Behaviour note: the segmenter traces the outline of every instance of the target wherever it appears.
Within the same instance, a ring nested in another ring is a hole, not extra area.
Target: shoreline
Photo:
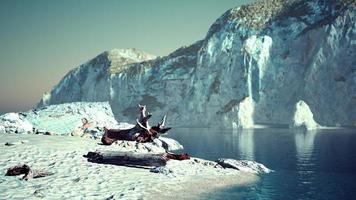
[[[243,172],[232,169],[217,169],[207,165],[209,161],[193,158],[193,160],[179,161],[168,161],[168,165],[172,166],[176,172],[172,174],[153,173],[148,169],[144,169],[121,166],[99,164],[87,162],[83,155],[90,151],[106,148],[105,146],[99,145],[97,140],[76,137],[62,136],[52,136],[25,134],[1,134],[0,145],[0,149],[2,153],[0,156],[0,168],[4,175],[7,168],[18,164],[27,164],[34,169],[40,169],[54,173],[54,175],[42,178],[26,181],[20,180],[20,176],[14,177],[9,177],[1,176],[0,181],[0,199],[14,199],[19,198],[28,199],[41,197],[44,198],[76,198],[80,197],[98,199],[112,198],[137,199],[166,199],[171,197],[180,198],[197,198],[201,195],[226,187],[248,184],[258,181],[259,177],[255,174]],[[6,141],[15,144],[11,146],[5,146]]]
[[[229,175],[223,175],[211,177],[207,178],[208,177],[199,177],[195,180],[191,180],[181,181],[178,188],[177,185],[173,185],[166,187],[162,184],[155,186],[160,188],[162,188],[153,192],[147,193],[147,199],[155,199],[159,200],[172,199],[198,199],[216,191],[226,188],[239,186],[252,184],[259,181],[259,177],[256,175],[244,172],[240,172],[239,174]],[[168,192],[161,192],[163,191],[170,191]]]

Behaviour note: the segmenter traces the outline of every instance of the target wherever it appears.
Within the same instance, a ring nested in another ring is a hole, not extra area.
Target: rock
[[[95,136],[89,133],[83,133],[85,134],[81,135],[82,138],[93,139],[95,139]]]
[[[6,133],[6,130],[4,126],[2,125],[0,125],[0,133]]]
[[[237,170],[244,172],[256,174],[261,174],[273,172],[262,164],[253,161],[239,160],[221,158],[216,162],[197,158],[193,158],[190,160],[179,161],[177,160],[169,160],[165,166],[156,167],[150,170],[150,172],[163,174],[164,175],[176,177],[198,175],[207,175],[207,176],[215,174],[227,174]],[[230,170],[234,168],[236,170]]]
[[[74,103],[69,103],[47,106],[40,109],[35,109],[30,111],[26,113],[26,117],[33,125],[37,129],[41,131],[45,131],[52,132],[58,135],[82,135],[88,128],[92,129],[96,129],[95,134],[102,133],[102,127],[114,128],[118,128],[118,123],[115,119],[111,110],[110,105],[106,102],[76,102]],[[82,121],[85,120],[85,123]]]
[[[72,136],[82,136],[84,134],[84,130],[82,128],[78,127],[77,127],[69,134]]]
[[[6,142],[5,145],[6,146],[14,146],[15,144],[10,142]]]
[[[55,133],[46,131],[46,132],[43,133],[43,135],[46,135],[51,136],[55,135]]]
[[[150,172],[163,174],[164,175],[175,177],[188,176],[207,173],[205,174],[208,175],[212,175],[212,174],[222,172],[218,170],[223,168],[219,168],[217,163],[212,161],[202,159],[198,158],[193,158],[193,160],[185,160],[181,161],[177,160],[169,160],[165,166],[162,166],[156,167],[150,170]]]
[[[165,175],[169,175],[173,173],[174,171],[172,169],[168,168],[165,166],[158,166],[160,167],[155,167],[151,169],[150,168],[150,172],[163,174]]]
[[[315,122],[313,115],[309,107],[304,101],[301,100],[296,103],[295,108],[294,114],[291,122],[289,127],[292,128],[302,128],[307,130],[311,130],[315,129],[320,128],[320,125],[319,124]]]
[[[139,153],[164,153],[167,151],[181,150],[183,147],[179,142],[173,139],[164,137],[158,137],[160,138],[156,139],[152,142],[143,143],[139,143],[135,141],[124,141],[120,140],[115,142],[110,146],[103,147],[113,150],[118,151],[131,151]]]
[[[20,140],[22,141],[12,142],[7,142],[6,141],[5,146],[12,146],[22,144],[28,143],[30,141],[26,140]]]
[[[65,76],[51,92],[46,92],[37,106],[38,108],[54,104],[59,104],[65,102],[77,102],[81,101],[96,102],[100,102],[109,101],[109,96],[115,96],[115,91],[111,89],[108,80],[111,80],[111,74],[116,74],[127,69],[130,64],[154,59],[157,57],[151,54],[135,49],[115,49],[103,52],[95,58],[81,65],[75,70]],[[63,92],[65,90],[68,92]]]
[[[230,168],[239,170],[245,172],[253,173],[258,174],[269,173],[273,171],[269,169],[262,164],[255,162],[256,161],[240,160],[229,159],[223,158],[219,158],[217,161],[218,164],[225,168]]]
[[[32,133],[33,131],[33,125],[22,115],[18,113],[7,113],[5,114],[0,116],[0,132],[9,133]]]
[[[110,195],[109,197],[105,198],[105,200],[114,200],[114,198],[115,200],[114,195]],[[120,194],[120,197],[123,197],[124,195],[125,194]]]
[[[30,170],[30,167],[26,164],[21,164],[23,165],[18,165],[11,167],[8,168],[6,172],[5,176],[15,176],[23,174],[28,174]]]
[[[17,113],[8,113],[0,116],[0,132],[13,133],[34,133],[48,135],[63,135],[82,136],[89,133],[94,138],[100,137],[103,133],[103,127],[114,128],[118,128],[131,127],[127,123],[119,124],[115,119],[111,110],[111,108],[108,102],[77,102],[75,103],[69,103],[47,106],[40,109],[34,109],[27,112]]]
[[[253,113],[254,115],[254,103],[252,98],[250,97],[246,97],[231,108],[229,108],[229,111],[224,113],[225,112],[220,113],[225,121],[225,123],[224,127],[239,129],[244,129],[253,128],[254,126]],[[224,111],[228,111],[226,110],[224,109]]]
[[[93,139],[100,139],[102,136],[104,132],[103,127],[99,127],[98,126],[94,127],[91,127],[84,129],[83,134],[82,133],[81,137],[87,136],[86,135]],[[126,128],[132,126],[130,125],[123,125],[120,123],[119,125],[115,125],[117,128],[122,127]]]
[[[33,194],[35,197],[40,198],[45,198],[45,196],[44,189],[36,189]]]
[[[177,141],[173,139],[165,137],[161,137],[154,139],[153,144],[157,146],[162,147],[166,150],[168,151],[172,151],[179,150],[183,149],[183,146]]]
[[[23,174],[25,175],[21,178],[24,180],[26,180],[34,178],[39,178],[47,176],[53,175],[54,173],[42,171],[43,170],[34,170],[30,168],[27,164],[21,164],[23,165],[18,165],[8,168],[6,173],[5,176],[15,176]]]
[[[354,106],[356,96],[355,67],[356,50],[353,46],[355,39],[355,4],[345,4],[341,1],[307,0],[302,2],[294,0],[286,2],[281,0],[268,0],[230,9],[214,22],[204,39],[189,46],[180,48],[167,56],[155,58],[149,56],[139,60],[135,54],[125,53],[125,58],[133,62],[119,61],[123,55],[106,52],[69,72],[50,93],[45,94],[43,100],[39,103],[39,107],[50,104],[80,101],[110,101],[115,117],[123,121],[134,121],[137,116],[132,111],[140,102],[155,110],[155,115],[152,120],[160,120],[155,118],[167,113],[175,126],[224,127],[250,128],[253,123],[276,124],[289,124],[292,118],[295,103],[303,98],[314,112],[314,117],[322,126],[334,126],[337,122],[342,126],[354,124],[356,117],[356,106]],[[113,58],[117,60],[113,66]],[[300,8],[297,13],[295,7]]]

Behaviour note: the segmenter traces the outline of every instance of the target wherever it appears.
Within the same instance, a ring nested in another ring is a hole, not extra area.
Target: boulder
[[[0,125],[0,133],[6,133],[6,130],[4,126],[2,125]]]
[[[110,106],[107,102],[77,102],[73,103],[67,103],[55,105],[47,106],[43,107],[39,109],[34,109],[24,113],[26,119],[32,123],[37,132],[41,133],[50,132],[56,135],[63,135],[82,136],[85,134],[89,134],[96,138],[101,136],[103,132],[103,127],[114,128],[120,127],[118,122],[115,119]]]
[[[169,160],[165,166],[159,166],[149,170],[154,173],[158,173],[173,177],[177,176],[181,177],[182,176],[192,176],[197,174],[210,176],[213,174],[221,174],[221,175],[230,173],[234,173],[235,170],[238,170],[242,172],[257,174],[263,174],[272,172],[273,170],[269,169],[262,164],[258,163],[254,161],[240,160],[221,158],[216,162],[202,159],[198,158],[192,158],[189,160],[180,161],[174,160]]]
[[[156,146],[163,147],[165,150],[170,151],[180,150],[183,149],[183,146],[177,141],[173,139],[165,137],[160,137],[153,140],[153,144]]]
[[[1,132],[10,133],[32,133],[33,131],[33,126],[22,114],[18,113],[7,113],[5,114],[0,116],[0,134]]]
[[[313,114],[308,105],[303,101],[301,100],[297,102],[295,106],[293,117],[289,126],[291,128],[301,128],[307,130],[311,130],[315,129],[320,128],[320,125],[316,122],[315,122]]]
[[[267,167],[260,163],[254,162],[256,161],[243,160],[239,160],[223,158],[219,158],[217,161],[218,164],[225,168],[230,168],[239,170],[245,172],[259,174],[268,173],[272,172],[272,170],[267,168]]]
[[[103,150],[122,151],[130,151],[138,153],[165,153],[166,151],[170,151],[179,150],[183,149],[183,146],[177,141],[176,140],[164,137],[155,138],[153,142],[139,143],[135,141],[127,141],[119,140],[113,143],[112,145],[108,146],[103,146],[99,149]]]

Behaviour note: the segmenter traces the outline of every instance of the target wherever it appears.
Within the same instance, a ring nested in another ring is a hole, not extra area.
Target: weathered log
[[[148,142],[152,142],[154,138],[158,138],[161,134],[163,134],[170,130],[172,128],[164,128],[165,120],[166,120],[166,116],[164,116],[160,122],[155,126],[151,127],[148,122],[148,120],[152,115],[147,112],[146,110],[146,106],[139,105],[140,115],[139,119],[136,120],[136,124],[133,128],[127,129],[106,129],[104,126],[104,133],[101,139],[102,143],[105,145],[110,145],[114,142],[118,140],[136,141],[141,143]]]
[[[163,155],[166,160],[185,160],[190,159],[190,155],[186,153],[180,154],[167,153],[163,154]]]
[[[19,165],[8,168],[6,173],[5,176],[15,176],[23,174],[28,174],[30,170],[30,167],[28,165],[24,164],[23,165]]]
[[[104,127],[104,133],[101,139],[101,142],[105,145],[110,145],[116,141],[119,140],[135,141],[134,135],[136,131],[134,128],[130,129],[108,129]]]
[[[163,156],[163,154],[141,154],[129,152],[127,152],[105,151],[107,152],[90,152],[89,151],[87,155],[84,155],[88,160],[90,162],[106,164],[120,165],[127,166],[165,166],[167,161]]]
[[[15,176],[19,175],[24,174],[24,175],[21,179],[27,180],[33,178],[39,178],[51,175],[53,175],[53,173],[49,172],[42,171],[36,170],[32,170],[28,165],[24,164],[23,165],[19,165],[8,168],[6,173],[5,176]]]
[[[84,155],[88,160],[90,162],[105,164],[109,164],[127,166],[165,166],[167,161],[172,159],[177,160],[183,160],[190,159],[190,155],[186,154],[175,154],[171,153],[155,154],[147,154],[127,152],[107,151],[103,152],[90,152],[86,155]]]

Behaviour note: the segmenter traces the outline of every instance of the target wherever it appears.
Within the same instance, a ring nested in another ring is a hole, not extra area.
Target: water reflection
[[[316,170],[314,164],[315,163],[313,154],[314,148],[314,142],[317,132],[315,131],[297,131],[294,133],[295,139],[296,151],[297,163],[296,161],[297,169],[297,176],[298,180],[297,185],[297,190],[302,191],[299,194],[299,198],[304,199],[302,198],[311,197],[317,194],[314,187],[315,177]]]
[[[229,188],[219,191],[214,191],[208,199],[264,199],[268,200],[281,199],[285,200],[306,199],[356,199],[356,185],[354,180],[356,180],[356,153],[355,149],[356,143],[356,133],[354,129],[349,130],[345,129],[341,130],[323,130],[303,132],[280,128],[271,128],[267,129],[241,130],[185,129],[174,129],[169,136],[181,142],[184,146],[184,151],[198,157],[214,160],[220,157],[253,160],[264,164],[276,172],[261,176],[261,180],[257,183],[253,185]]]
[[[317,131],[315,130],[311,130],[313,131],[295,131],[294,135],[295,137],[295,141],[297,156],[296,154],[297,158],[299,164],[303,164],[310,163],[310,161],[312,157],[314,146],[314,142]]]
[[[234,143],[234,147],[235,147],[239,148],[237,149],[239,150],[234,152],[239,152],[240,158],[240,159],[249,160],[254,160],[255,157],[254,152],[254,130],[250,129],[252,130],[233,130],[232,133]],[[236,141],[237,139],[237,143]]]

